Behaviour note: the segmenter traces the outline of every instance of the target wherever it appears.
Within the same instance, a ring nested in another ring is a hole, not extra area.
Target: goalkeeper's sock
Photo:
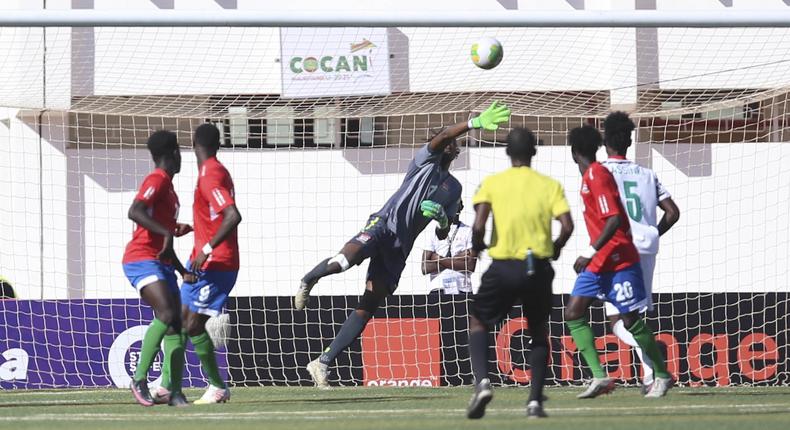
[[[369,319],[359,315],[356,310],[351,313],[343,324],[339,333],[331,343],[319,357],[319,362],[326,365],[330,365],[340,353],[359,337],[367,323]]]
[[[488,363],[489,341],[489,333],[483,329],[478,331],[472,331],[469,335],[469,350],[474,378],[476,384],[488,377]]]
[[[146,380],[148,372],[155,358],[160,350],[160,345],[164,336],[168,329],[168,325],[159,320],[154,318],[146,332],[143,340],[142,349],[140,355],[140,359],[134,375],[134,381]]]
[[[164,365],[162,371],[162,383],[161,385],[173,392],[180,392],[181,388],[185,358],[185,346],[184,339],[180,333],[178,334],[167,335],[164,337],[165,355]]]
[[[219,388],[225,388],[225,383],[220,374],[216,359],[213,343],[207,332],[205,332],[197,336],[191,336],[190,339],[194,347],[196,355],[199,357],[203,370],[210,384]],[[171,373],[175,370],[171,369]]]
[[[592,373],[595,378],[605,378],[607,375],[600,362],[598,354],[594,344],[594,338],[593,331],[584,318],[567,321],[566,323],[570,331],[578,350],[588,366],[590,367]]]
[[[651,329],[647,326],[641,318],[638,318],[628,330],[642,349],[644,354],[651,360],[656,377],[663,378],[669,378],[670,376],[668,372],[663,358],[656,342],[654,334]]]
[[[337,272],[329,270],[329,262],[330,258],[326,258],[318,264],[302,278],[302,281],[308,284],[311,284],[318,281],[323,277]]]
[[[612,330],[618,338],[628,345],[634,348],[642,365],[643,375],[643,381],[648,384],[653,381],[653,376],[652,361],[649,357],[645,355],[632,334],[626,329],[623,320],[618,320],[612,326]]]

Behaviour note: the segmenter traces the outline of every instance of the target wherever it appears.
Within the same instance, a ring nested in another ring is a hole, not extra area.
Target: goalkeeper
[[[402,184],[379,211],[371,215],[365,227],[344,246],[337,255],[323,260],[303,277],[295,296],[295,309],[300,310],[305,308],[311,290],[320,279],[328,275],[340,273],[370,257],[366,281],[366,288],[356,309],[348,317],[337,336],[318,358],[307,364],[307,370],[315,384],[320,387],[328,387],[328,367],[342,351],[350,345],[362,332],[367,323],[386,296],[393,293],[397,286],[407,258],[417,237],[432,219],[438,222],[440,231],[449,229],[448,214],[455,214],[461,198],[461,183],[449,173],[449,166],[460,152],[456,138],[473,128],[495,130],[510,118],[510,109],[495,101],[489,108],[469,121],[456,124],[442,130],[417,152],[409,166]]]

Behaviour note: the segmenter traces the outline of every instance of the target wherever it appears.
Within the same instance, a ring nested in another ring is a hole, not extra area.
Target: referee
[[[489,329],[506,317],[514,304],[520,301],[530,329],[532,350],[529,361],[532,374],[530,395],[527,407],[527,416],[531,418],[547,417],[542,408],[542,394],[548,359],[548,322],[552,306],[552,283],[554,275],[549,259],[556,259],[573,231],[573,223],[563,189],[559,182],[537,172],[530,167],[532,158],[536,153],[537,142],[534,134],[526,128],[515,128],[508,134],[506,152],[511,160],[511,168],[486,178],[481,184],[473,200],[476,214],[473,226],[472,247],[477,253],[488,247],[484,242],[485,228],[489,213],[493,213],[494,227],[488,252],[493,261],[482,277],[480,289],[472,300],[469,327],[470,354],[475,382],[475,391],[468,406],[467,417],[471,419],[482,418],[485,413],[485,408],[493,396],[488,373]],[[552,218],[562,223],[559,237],[552,243],[551,232]]]

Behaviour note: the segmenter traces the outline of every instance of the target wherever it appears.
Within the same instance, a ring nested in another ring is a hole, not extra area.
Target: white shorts
[[[652,285],[653,277],[656,261],[656,254],[640,254],[640,265],[642,270],[644,285],[646,296],[646,306],[640,309],[638,313],[643,313],[652,311],[654,307],[652,297]],[[608,302],[604,302],[606,316],[617,315],[621,314],[615,306]]]

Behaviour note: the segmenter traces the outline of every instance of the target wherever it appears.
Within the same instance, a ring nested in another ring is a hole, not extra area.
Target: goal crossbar
[[[708,11],[652,10],[604,11],[589,10],[577,11],[543,11],[507,10],[485,11],[451,10],[443,11],[439,14],[427,14],[423,11],[413,10],[388,11],[380,10],[300,10],[217,10],[208,14],[202,11],[148,10],[127,11],[73,10],[4,11],[0,18],[0,27],[154,27],[158,26],[181,27],[360,27],[790,27],[790,9],[770,11],[726,10],[713,14]]]

